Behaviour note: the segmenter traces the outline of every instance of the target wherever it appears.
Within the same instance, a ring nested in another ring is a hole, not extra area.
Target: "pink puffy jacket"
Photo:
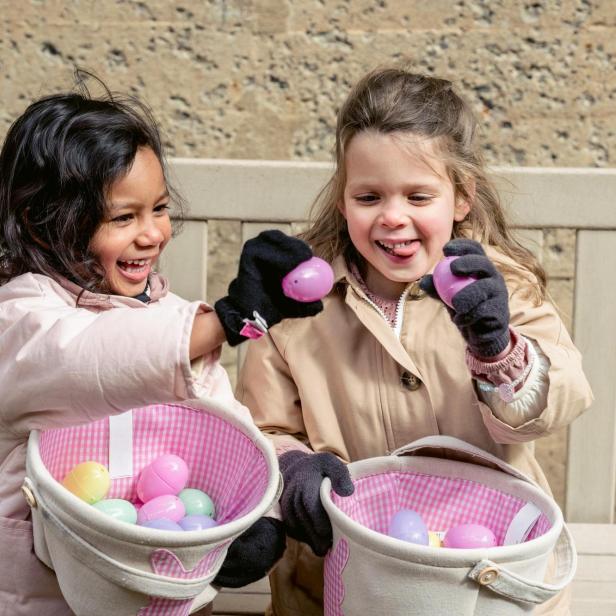
[[[248,411],[234,399],[226,372],[218,361],[220,350],[191,364],[189,357],[189,340],[195,315],[212,309],[200,302],[188,302],[168,292],[166,280],[155,274],[150,281],[151,302],[147,304],[132,298],[89,293],[63,278],[57,281],[43,275],[23,274],[0,287],[0,616],[65,616],[71,613],[61,596],[53,573],[38,561],[32,551],[32,532],[28,507],[20,491],[25,472],[26,444],[30,430],[79,424],[153,403],[179,401],[200,397],[214,398],[245,415]]]

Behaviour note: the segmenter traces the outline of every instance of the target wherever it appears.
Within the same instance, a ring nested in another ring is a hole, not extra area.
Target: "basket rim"
[[[335,530],[367,549],[366,539],[373,545],[377,545],[380,553],[403,560],[413,560],[446,567],[470,567],[483,558],[488,558],[494,562],[517,561],[544,554],[554,546],[560,535],[564,521],[559,507],[546,493],[529,481],[514,477],[502,471],[466,462],[456,461],[455,465],[467,472],[471,471],[485,479],[498,476],[504,476],[533,495],[537,499],[532,501],[550,521],[552,527],[541,536],[520,544],[487,548],[464,549],[424,546],[401,541],[364,526],[350,517],[335,504],[331,497],[331,482],[328,477],[323,480],[320,493],[322,503],[329,516]],[[433,457],[415,456],[387,456],[372,458],[351,463],[348,466],[352,479],[356,480],[390,472],[426,472],[425,466],[429,466],[431,475],[457,478],[452,471],[452,461]],[[521,498],[519,494],[512,494],[500,488],[493,488],[517,498]],[[545,510],[546,504],[550,509],[550,513]],[[444,473],[446,467],[451,471]],[[476,479],[470,479],[482,483]]]
[[[167,531],[130,524],[113,519],[75,496],[54,479],[42,460],[39,448],[40,430],[32,430],[28,439],[27,454],[27,468],[26,477],[30,484],[34,484],[37,501],[43,498],[44,506],[63,518],[68,510],[75,521],[95,532],[108,535],[115,540],[134,543],[143,546],[163,548],[187,548],[199,546],[219,544],[230,538],[239,535],[270,509],[276,499],[280,481],[277,459],[272,444],[255,426],[229,410],[221,403],[209,399],[167,403],[161,403],[194,411],[210,413],[225,420],[251,440],[264,457],[268,472],[268,482],[260,501],[256,507],[242,516],[222,525],[200,531]]]

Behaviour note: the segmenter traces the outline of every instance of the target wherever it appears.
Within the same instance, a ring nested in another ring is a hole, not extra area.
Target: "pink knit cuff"
[[[510,326],[510,334],[513,347],[506,356],[497,361],[492,362],[482,361],[471,354],[468,347],[466,351],[466,363],[474,379],[484,380],[497,386],[504,383],[512,383],[524,372],[529,362],[526,340]]]

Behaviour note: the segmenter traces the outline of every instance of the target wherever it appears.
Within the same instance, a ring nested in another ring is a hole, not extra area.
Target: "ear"
[[[456,199],[456,203],[454,207],[454,221],[459,222],[463,221],[469,213],[476,194],[476,185],[474,180],[469,180],[465,186],[466,195],[459,194]]]
[[[344,218],[346,219],[346,210],[345,206],[344,201],[345,200],[341,199],[337,202],[336,206],[339,211]]]

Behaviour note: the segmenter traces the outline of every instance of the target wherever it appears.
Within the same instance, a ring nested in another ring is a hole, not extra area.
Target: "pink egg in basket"
[[[176,523],[185,516],[185,508],[183,503],[177,496],[168,494],[156,497],[148,501],[141,507],[137,513],[137,523],[141,525],[145,522],[163,518],[168,519]]]
[[[282,281],[282,287],[284,295],[299,302],[311,302],[319,300],[326,296],[333,287],[334,277],[333,272],[329,264],[325,261],[317,257],[312,258],[300,264],[285,276]]]
[[[178,456],[171,454],[165,454],[155,459],[141,471],[137,484],[137,494],[140,500],[146,503],[156,497],[167,494],[177,494],[184,489],[188,480],[189,472],[186,463]]]
[[[443,547],[450,548],[461,548],[466,549],[495,547],[497,543],[495,536],[491,529],[479,524],[462,524],[450,528],[446,533],[443,540]]]
[[[435,267],[433,273],[433,283],[442,301],[449,307],[453,308],[452,300],[457,293],[470,284],[478,279],[473,276],[458,276],[452,273],[450,266],[452,261],[458,258],[457,256],[450,256],[442,259]]]

